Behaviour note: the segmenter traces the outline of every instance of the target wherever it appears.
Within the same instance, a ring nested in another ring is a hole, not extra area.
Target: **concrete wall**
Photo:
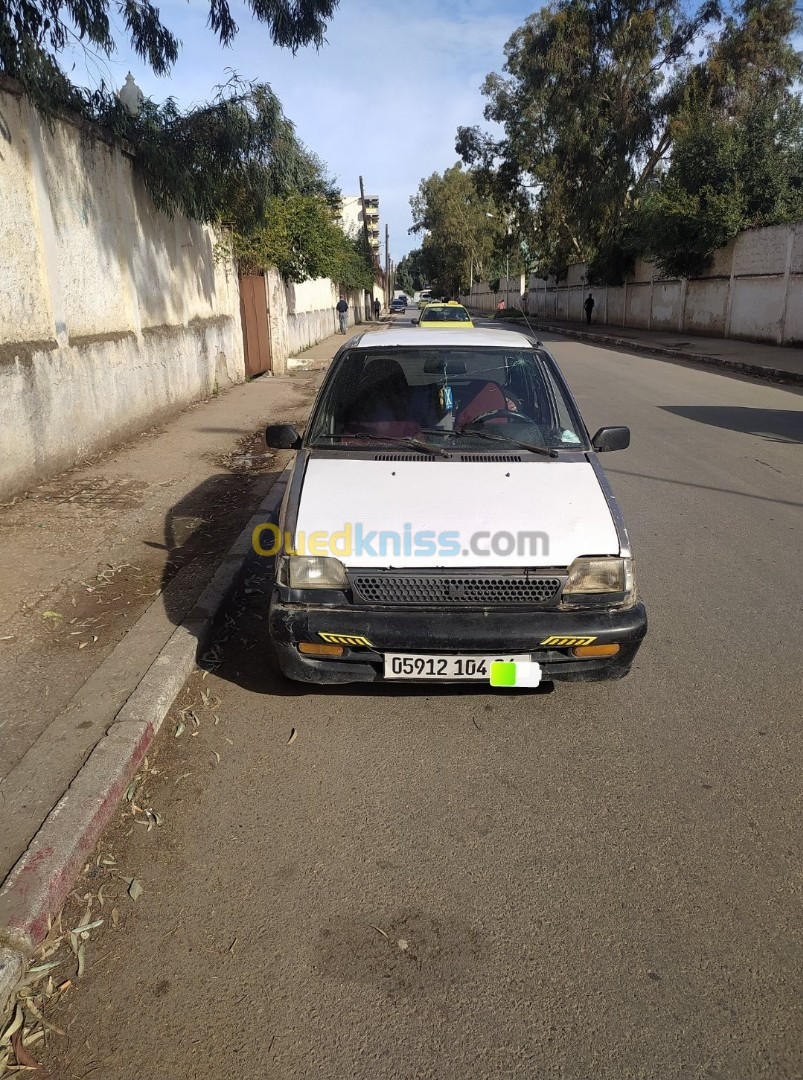
[[[529,313],[541,317],[583,321],[582,299],[591,291],[596,301],[592,320],[597,323],[685,333],[694,333],[789,345],[803,345],[803,222],[744,232],[715,254],[713,265],[704,276],[694,279],[661,279],[652,263],[639,259],[632,276],[622,287],[589,288],[585,281],[585,265],[570,266],[566,281],[529,279]]]
[[[45,126],[9,80],[0,79],[0,326],[0,497],[13,493],[139,431],[219,387],[245,378],[237,276],[213,255],[216,238],[211,229],[177,215],[172,221],[157,211],[135,174],[130,156],[84,126],[62,119]]]
[[[460,297],[461,301],[467,306],[485,312],[492,312],[496,310],[500,301],[504,302],[507,298],[511,307],[521,307],[525,286],[524,276],[515,276],[508,280],[503,277],[500,281],[497,291],[493,293],[488,282],[474,282],[469,294]]]
[[[318,279],[297,283],[285,283],[276,269],[267,272],[267,287],[272,366],[275,374],[283,374],[287,370],[288,360],[335,333],[338,327],[336,307],[341,291],[328,279]],[[348,320],[350,327],[373,319],[371,295],[360,292],[350,292],[346,294],[349,305]],[[380,288],[380,301],[383,295]]]

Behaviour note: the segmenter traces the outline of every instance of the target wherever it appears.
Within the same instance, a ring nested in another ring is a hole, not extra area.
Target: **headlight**
[[[293,556],[289,560],[289,584],[292,589],[331,588],[342,588],[348,585],[348,579],[344,565],[337,558],[314,556]]]
[[[634,588],[633,560],[629,558],[604,558],[582,557],[574,560],[569,569],[567,581],[563,591],[564,596],[614,594],[630,595]]]

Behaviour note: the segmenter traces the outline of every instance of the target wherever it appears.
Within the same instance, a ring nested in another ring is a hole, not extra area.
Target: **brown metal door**
[[[263,275],[248,275],[239,277],[242,328],[243,328],[246,376],[251,377],[271,369],[271,361],[266,282]]]

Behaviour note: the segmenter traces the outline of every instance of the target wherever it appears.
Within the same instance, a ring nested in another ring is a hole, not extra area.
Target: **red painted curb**
[[[132,732],[130,724],[114,725],[100,742],[7,879],[0,894],[0,914],[4,933],[10,943],[28,954],[48,935],[48,918],[61,907],[93,847],[112,816],[126,788],[146,753],[155,733],[153,724],[147,721],[137,733]]]

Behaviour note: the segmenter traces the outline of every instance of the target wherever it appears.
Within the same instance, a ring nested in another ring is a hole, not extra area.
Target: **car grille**
[[[522,459],[520,455],[486,453],[488,454],[462,454],[458,457],[461,462],[501,463],[520,462]],[[429,461],[444,460],[443,458],[421,453],[403,453],[379,453],[374,455],[374,461]]]
[[[537,607],[552,606],[557,600],[562,585],[559,577],[539,577],[519,571],[514,573],[472,574],[425,573],[415,574],[372,573],[352,573],[351,583],[356,601],[368,604],[483,606],[522,606]]]

